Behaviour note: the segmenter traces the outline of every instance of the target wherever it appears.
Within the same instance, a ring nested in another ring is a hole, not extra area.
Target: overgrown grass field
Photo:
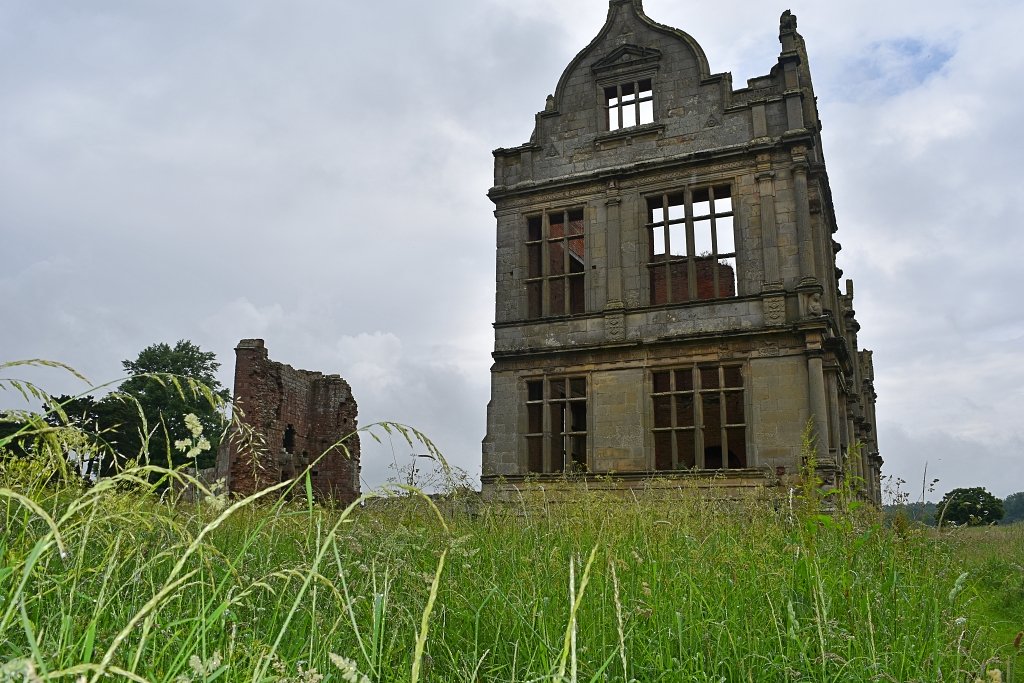
[[[573,504],[489,506],[463,500],[431,502],[411,494],[339,511],[269,496],[224,507],[225,499],[176,504],[125,486],[138,471],[87,489],[8,477],[0,496],[0,653],[4,680],[121,677],[151,681],[549,681],[974,681],[997,669],[1010,681],[1021,664],[1013,637],[1024,625],[1024,526],[949,533],[883,524],[871,511],[824,519],[786,505],[713,503],[686,491],[659,501],[582,498]]]
[[[246,499],[228,499],[193,481],[194,500],[187,501],[166,483],[184,472],[134,465],[86,485],[68,466],[95,444],[46,395],[31,384],[2,380],[0,386],[49,403],[48,414],[18,414],[37,445],[21,457],[0,451],[0,683],[69,679],[82,683],[114,678],[156,682],[271,681],[311,683],[617,681],[1021,681],[1024,615],[1024,525],[936,532],[898,519],[886,525],[879,512],[839,495],[825,499],[811,476],[793,496],[740,503],[709,500],[693,489],[616,499],[583,492],[568,504],[525,495],[517,504],[486,504],[469,492],[432,500],[406,487],[364,497],[347,508],[315,505],[309,478],[283,483]],[[191,437],[175,443],[191,457],[203,447],[201,428],[190,415]],[[163,378],[180,392],[215,400],[215,394],[192,383]]]

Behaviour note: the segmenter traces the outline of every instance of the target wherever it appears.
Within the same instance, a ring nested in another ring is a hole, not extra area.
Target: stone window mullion
[[[617,97],[616,104],[618,125],[618,129],[623,128],[624,122],[623,123],[622,100],[623,94],[621,85],[617,85],[616,88]]]
[[[569,217],[570,219],[569,211],[565,210],[563,213],[562,219],[564,228],[561,243],[563,261],[562,292],[562,298],[564,307],[567,312],[571,313],[570,290],[570,277],[571,257],[569,251],[570,244],[569,239],[570,226]]]
[[[695,253],[695,243],[692,202],[692,194],[688,187],[685,193],[685,199],[684,210],[686,231],[686,260],[688,276],[688,296],[689,300],[696,300],[698,297],[697,284],[697,275]]]
[[[700,373],[697,367],[691,368],[694,396],[696,426],[695,427],[695,460],[697,469],[706,469],[706,463],[704,450],[704,414],[702,386]]]
[[[709,198],[710,220],[712,255],[712,283],[714,296],[719,297],[721,292],[719,280],[718,256],[719,252],[718,245],[718,237],[716,227],[716,218],[715,203],[714,186],[708,187]]]
[[[718,366],[718,391],[719,413],[720,435],[720,441],[722,445],[722,468],[727,470],[729,466],[728,459],[729,452],[728,443],[726,405],[725,380],[724,367]]]

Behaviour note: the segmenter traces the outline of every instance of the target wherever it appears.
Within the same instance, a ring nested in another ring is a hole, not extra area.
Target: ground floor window
[[[741,367],[725,365],[706,365],[653,371],[651,393],[653,412],[653,432],[655,451],[655,467],[659,470],[708,469],[731,469],[747,467],[743,375]]]
[[[557,473],[568,471],[587,471],[587,381],[585,377],[559,377],[530,380],[526,382],[527,395],[526,408],[527,429],[525,437],[526,463],[528,472]]]

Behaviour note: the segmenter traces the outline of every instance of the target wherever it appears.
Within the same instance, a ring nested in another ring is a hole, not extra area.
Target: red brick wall
[[[236,358],[234,391],[236,410],[241,411],[241,420],[263,440],[262,448],[251,448],[234,436],[227,447],[230,491],[245,495],[287,478],[300,475],[311,462],[313,492],[319,498],[349,502],[359,495],[359,439],[357,433],[357,406],[348,383],[339,376],[295,369],[288,365],[270,360],[263,339],[244,339],[236,347]],[[285,434],[290,424],[294,433],[291,454],[286,453]]]
[[[667,280],[667,270],[671,268],[672,284],[672,303],[689,301],[688,284],[688,266],[686,260],[665,265],[652,266],[650,272],[651,304],[668,303]],[[735,272],[731,265],[716,262],[707,258],[695,259],[695,266],[697,278],[697,300],[715,298],[713,266],[718,266],[719,297],[731,297],[736,295]]]

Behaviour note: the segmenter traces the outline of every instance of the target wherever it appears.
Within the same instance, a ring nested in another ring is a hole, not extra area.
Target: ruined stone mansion
[[[484,494],[499,498],[526,481],[559,481],[568,473],[597,485],[648,486],[683,481],[735,490],[785,483],[801,470],[801,435],[810,420],[821,475],[828,484],[855,474],[868,498],[879,501],[879,470],[871,351],[858,350],[852,283],[836,265],[837,222],[822,151],[819,120],[805,45],[790,11],[780,17],[780,57],[768,73],[735,90],[729,73],[712,74],[702,48],[686,32],[656,23],[644,14],[641,0],[611,0],[606,21],[597,36],[567,65],[525,145],[495,150],[493,199],[497,221],[496,315],[491,390],[483,452]]]

